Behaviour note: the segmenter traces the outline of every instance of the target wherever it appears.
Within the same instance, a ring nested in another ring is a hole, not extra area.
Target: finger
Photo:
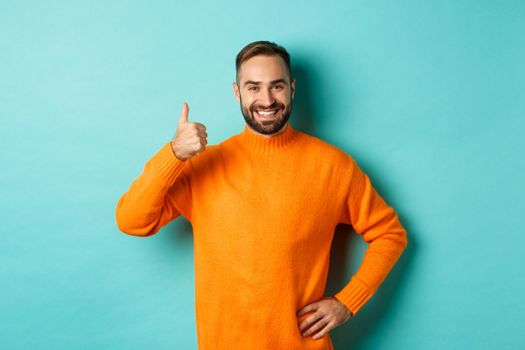
[[[301,323],[299,326],[300,331],[303,332],[314,324],[324,316],[320,313],[318,311],[303,321]]]
[[[183,105],[179,120],[179,124],[187,123],[188,121],[189,107],[187,103],[185,102],[184,101]]]
[[[318,306],[318,302],[314,302],[314,303],[307,305],[301,309],[296,313],[297,316],[301,316],[311,311],[313,311],[317,310]]]
[[[327,325],[312,337],[314,340],[322,337],[328,333],[328,332],[334,328],[332,324],[330,323],[326,324]]]
[[[204,130],[206,130],[206,126],[204,124],[197,122],[192,122],[192,124],[193,124],[200,130],[206,131]]]
[[[324,318],[323,318],[319,320],[305,331],[301,334],[305,337],[315,333],[319,331],[325,327],[325,326],[329,321]]]

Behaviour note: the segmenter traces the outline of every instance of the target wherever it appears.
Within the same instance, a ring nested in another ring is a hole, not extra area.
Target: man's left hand
[[[299,317],[309,312],[315,312],[300,323],[299,326],[300,331],[304,337],[314,334],[313,339],[318,339],[322,337],[331,330],[344,323],[351,317],[353,316],[351,311],[339,300],[331,296],[327,296],[316,302],[307,305],[298,311],[296,315]]]

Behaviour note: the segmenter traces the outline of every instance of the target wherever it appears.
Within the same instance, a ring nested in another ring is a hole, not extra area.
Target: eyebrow
[[[261,82],[259,81],[254,81],[248,80],[242,85],[245,86],[249,84],[257,85],[261,85]],[[274,80],[270,82],[270,85],[273,85],[279,83],[287,83],[286,80],[281,78],[281,79]]]

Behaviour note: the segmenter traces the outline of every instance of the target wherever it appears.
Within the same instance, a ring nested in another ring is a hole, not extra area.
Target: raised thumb
[[[188,122],[188,118],[189,108],[187,103],[185,102],[184,102],[180,116],[179,123],[179,124],[186,123]]]

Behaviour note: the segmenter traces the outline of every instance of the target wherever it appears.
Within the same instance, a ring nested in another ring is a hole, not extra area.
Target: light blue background
[[[190,103],[189,119],[206,124],[211,145],[242,131],[243,119],[231,88],[236,53],[253,40],[271,40],[288,48],[297,80],[297,95],[291,123],[299,129],[326,140],[354,156],[386,200],[397,210],[409,233],[409,246],[377,293],[356,317],[331,332],[336,349],[524,349],[524,219],[525,53],[525,3],[521,1],[327,1],[204,2],[194,1],[85,1],[4,1],[0,3],[0,141],[1,183],[0,346],[5,349],[196,349],[193,273],[193,245],[190,225],[182,216],[146,240],[119,233],[115,221],[116,202],[142,170],[144,163],[174,135],[183,101]],[[347,227],[337,228],[328,293],[340,289],[358,268],[365,246]]]

